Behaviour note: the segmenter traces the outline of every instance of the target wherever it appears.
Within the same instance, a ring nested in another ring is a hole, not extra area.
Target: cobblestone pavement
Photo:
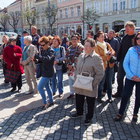
[[[37,107],[37,108],[16,114],[10,115],[12,116],[4,117],[0,116],[0,140],[101,140],[140,140],[140,118],[137,123],[138,124],[131,123],[132,116],[134,103],[134,96],[132,96],[131,101],[125,116],[124,120],[120,122],[114,122],[113,119],[116,114],[118,110],[118,107],[120,103],[120,99],[114,99],[112,104],[105,102],[101,104],[96,103],[96,107],[94,116],[92,124],[86,127],[83,122],[85,117],[79,119],[74,119],[70,118],[70,113],[75,111],[75,99],[56,100],[55,105],[51,107],[46,110],[42,110],[41,107]],[[0,85],[0,102],[11,97],[16,95],[6,94],[2,94],[10,88],[5,85]],[[68,86],[67,76],[64,76],[65,93],[69,91]],[[113,92],[117,91],[116,90],[116,84],[113,85]],[[3,82],[3,77],[4,76],[0,75],[0,81]],[[24,89],[26,92],[27,86],[24,82]],[[104,99],[106,102],[107,98],[105,95]],[[86,105],[84,106],[85,110],[86,110]],[[85,116],[85,112],[84,115]]]

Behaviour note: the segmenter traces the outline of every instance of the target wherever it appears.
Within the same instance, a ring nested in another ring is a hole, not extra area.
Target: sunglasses
[[[136,40],[140,40],[140,38],[136,38]]]
[[[40,44],[40,46],[45,46],[47,44]]]

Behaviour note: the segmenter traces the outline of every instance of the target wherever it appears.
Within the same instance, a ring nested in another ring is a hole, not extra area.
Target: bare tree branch
[[[35,9],[29,10],[28,8],[24,14],[24,17],[27,22],[28,26],[29,24],[30,30],[31,32],[31,26],[34,25],[35,25],[36,17],[37,17],[37,13]]]
[[[53,26],[56,22],[57,20],[56,16],[57,17],[58,8],[53,5],[49,5],[46,7],[45,14],[46,18],[47,18],[50,31],[50,33],[51,35],[53,31],[51,30],[53,30]]]
[[[14,12],[10,12],[9,14],[9,18],[8,22],[13,28],[15,33],[16,31],[17,33],[17,26],[21,16],[21,13],[18,11]]]
[[[0,17],[0,23],[2,26],[4,31],[8,30],[7,29],[8,18],[9,18],[7,14],[8,13],[3,13]]]

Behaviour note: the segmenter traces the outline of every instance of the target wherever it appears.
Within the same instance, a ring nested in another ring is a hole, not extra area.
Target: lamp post
[[[85,29],[85,23],[83,18],[83,37],[84,39]],[[83,0],[83,15],[84,17],[85,7],[85,0]]]

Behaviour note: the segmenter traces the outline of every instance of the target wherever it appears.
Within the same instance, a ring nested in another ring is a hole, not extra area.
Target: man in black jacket
[[[123,66],[123,62],[126,54],[129,48],[133,46],[133,39],[135,35],[135,24],[133,22],[129,21],[127,23],[126,21],[125,27],[125,31],[126,35],[123,38],[121,42],[121,45],[118,53],[117,58],[119,62],[119,66],[117,78],[118,87],[117,88],[117,92],[112,96],[116,98],[118,97],[121,97],[124,85],[123,81],[125,76],[125,72]]]

